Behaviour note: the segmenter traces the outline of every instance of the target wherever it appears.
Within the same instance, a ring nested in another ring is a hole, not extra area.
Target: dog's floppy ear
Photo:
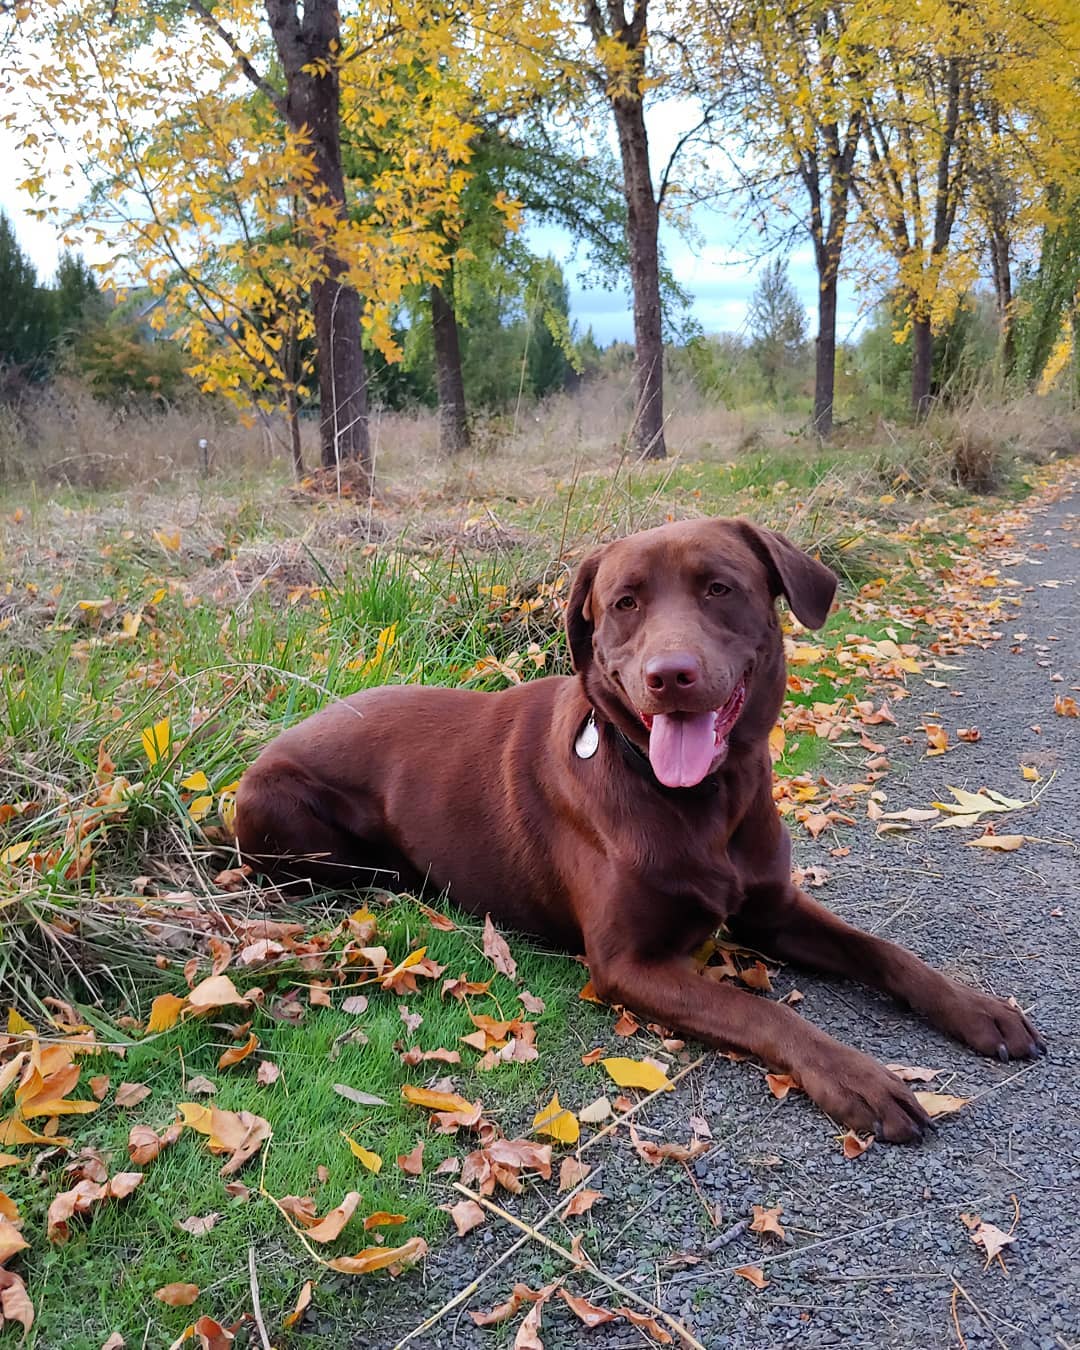
[[[829,568],[800,549],[784,535],[744,520],[738,520],[737,524],[768,568],[773,596],[784,594],[792,611],[801,623],[808,628],[819,628],[827,617],[836,591],[837,579]]]
[[[594,626],[591,605],[591,594],[600,559],[605,549],[599,547],[587,555],[579,565],[573,580],[565,616],[565,627],[574,670],[579,673],[584,672],[592,661],[592,642]]]

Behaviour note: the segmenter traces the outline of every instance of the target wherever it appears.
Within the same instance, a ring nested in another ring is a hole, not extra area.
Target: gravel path
[[[712,1149],[689,1166],[646,1167],[623,1139],[596,1148],[604,1196],[588,1217],[545,1230],[565,1246],[577,1230],[599,1266],[685,1322],[709,1350],[783,1345],[867,1347],[1005,1346],[1015,1350],[1080,1347],[1080,829],[1080,720],[1054,716],[1053,697],[1080,685],[1080,494],[1041,509],[1001,569],[1020,605],[993,646],[949,658],[948,690],[914,682],[913,697],[897,706],[900,729],[885,735],[893,767],[883,784],[890,809],[927,806],[951,785],[1027,797],[1020,762],[1039,768],[1039,805],[998,828],[1030,836],[1020,851],[1001,855],[962,846],[969,832],[923,828],[898,838],[877,837],[868,819],[843,835],[849,856],[830,858],[831,839],[796,841],[799,863],[824,863],[832,875],[816,895],[849,920],[902,942],[941,969],[1001,995],[1015,995],[1047,1037],[1051,1051],[1043,1062],[1004,1065],[980,1059],[871,992],[786,970],[776,983],[806,995],[798,1010],[830,1033],[883,1059],[942,1070],[934,1089],[975,1099],[960,1115],[945,1119],[932,1143],[912,1149],[876,1145],[857,1161],[845,1161],[830,1123],[797,1093],[778,1103],[766,1093],[759,1070],[711,1054],[672,1094],[642,1113],[642,1124],[658,1138],[687,1142],[695,1113],[713,1130]],[[368,1350],[382,1350],[487,1266],[512,1240],[507,1226],[492,1221],[463,1242],[449,1241],[427,1262],[426,1288],[413,1287],[412,1321],[400,1305],[392,1314],[397,1334],[383,1321],[351,1342]],[[623,1322],[586,1331],[558,1300],[544,1310],[546,1349],[621,1350],[655,1343]],[[506,1298],[515,1279],[536,1287],[566,1269],[531,1243],[489,1279],[469,1306],[486,1308]],[[508,1346],[514,1337],[452,1315],[411,1343],[423,1350]],[[1014,1222],[1014,1197],[1020,1213],[1004,1270],[988,1268],[959,1216],[971,1212],[1007,1231]],[[716,1241],[756,1205],[782,1206],[787,1241],[742,1232],[718,1248]],[[936,709],[955,745],[944,757],[924,758],[919,722]],[[732,1271],[744,1263],[761,1266],[770,1284],[759,1292]],[[600,1283],[581,1274],[570,1280],[574,1292],[610,1303]],[[974,725],[983,733],[977,744],[956,745],[955,728]]]

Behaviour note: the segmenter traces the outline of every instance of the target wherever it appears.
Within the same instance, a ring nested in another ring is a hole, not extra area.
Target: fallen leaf
[[[221,1218],[220,1213],[212,1212],[202,1216],[192,1216],[178,1223],[178,1227],[192,1236],[203,1236],[213,1228]]]
[[[215,1106],[206,1107],[196,1103],[180,1103],[178,1107],[185,1125],[207,1136],[210,1151],[217,1154],[226,1153],[231,1155],[218,1174],[224,1177],[231,1176],[259,1151],[264,1141],[271,1137],[272,1131],[268,1121],[247,1111],[233,1112],[223,1110]]]
[[[397,1162],[399,1169],[409,1175],[418,1176],[422,1174],[423,1166],[424,1141],[420,1140],[409,1154],[398,1155]]]
[[[130,1160],[136,1165],[144,1166],[155,1159],[163,1149],[175,1143],[182,1131],[182,1126],[178,1123],[173,1123],[160,1135],[151,1127],[144,1125],[133,1125],[129,1133],[128,1148]]]
[[[150,765],[154,766],[167,754],[170,746],[171,736],[170,718],[166,717],[151,726],[144,728],[141,734],[142,748]]]
[[[231,1047],[223,1052],[218,1061],[218,1069],[223,1070],[243,1061],[257,1049],[260,1043],[257,1037],[252,1031],[243,1045]]]
[[[10,1220],[4,1216],[0,1216],[0,1265],[4,1264],[17,1252],[28,1247],[29,1243]]]
[[[257,1068],[256,1081],[260,1086],[271,1086],[279,1079],[281,1071],[277,1064],[268,1060],[261,1060]]]
[[[126,1343],[120,1333],[114,1332],[109,1337],[102,1345],[101,1350],[125,1350]]]
[[[147,1033],[160,1033],[168,1030],[175,1026],[187,1001],[168,992],[157,997],[152,1001],[150,1014],[147,1024]]]
[[[597,1199],[601,1197],[602,1192],[592,1189],[584,1188],[571,1199],[564,1212],[564,1217],[570,1217],[579,1216],[589,1211]]]
[[[1036,767],[1029,765],[1021,765],[1021,772],[1022,776],[1026,781],[1037,782],[1041,781],[1040,773]]]
[[[405,1083],[401,1090],[401,1095],[407,1102],[439,1112],[471,1111],[474,1105],[458,1094],[431,1090]]]
[[[1000,835],[988,833],[980,837],[966,842],[966,847],[980,847],[994,851],[1009,852],[1018,850],[1026,840],[1024,835]]]
[[[313,1286],[313,1281],[309,1279],[303,1284],[294,1309],[283,1320],[283,1324],[286,1329],[290,1329],[296,1325],[312,1302]]]
[[[673,1086],[664,1072],[648,1061],[617,1057],[601,1059],[601,1063],[616,1084],[624,1088],[628,1087],[639,1088],[649,1092],[660,1090],[672,1091]]]
[[[951,1095],[928,1092],[915,1092],[914,1095],[928,1115],[933,1118],[958,1112],[964,1107],[969,1104],[971,1099]]]
[[[351,1015],[359,1015],[364,1013],[367,1009],[369,1000],[366,996],[360,995],[347,997],[342,1003],[341,1008],[342,1011]]]
[[[981,733],[979,729],[975,727],[970,727],[966,728],[958,728],[957,733],[958,740],[968,743],[976,743],[981,740]]]
[[[496,970],[511,979],[516,977],[517,966],[506,942],[496,930],[492,922],[490,914],[486,914],[483,932],[483,953],[492,960]]]
[[[614,1309],[617,1314],[634,1325],[646,1331],[655,1340],[660,1344],[668,1345],[673,1343],[673,1337],[651,1316],[634,1309],[624,1306]]]
[[[579,1124],[575,1114],[560,1106],[557,1090],[547,1106],[540,1109],[534,1117],[533,1131],[554,1138],[561,1143],[574,1144],[578,1141],[580,1134]]]
[[[863,1139],[852,1130],[848,1130],[841,1138],[842,1149],[845,1159],[853,1160],[859,1157],[868,1150],[873,1143],[875,1136],[871,1135]]]
[[[518,1283],[513,1286],[510,1299],[486,1312],[470,1311],[469,1316],[476,1326],[486,1326],[499,1324],[512,1318],[526,1302],[534,1303],[543,1296],[542,1291],[533,1291],[528,1286]]]
[[[625,1038],[632,1036],[640,1030],[640,1024],[637,1019],[632,1013],[624,1009],[615,1023],[612,1030],[615,1035]]]
[[[756,1204],[752,1206],[753,1218],[750,1224],[750,1231],[759,1234],[771,1234],[781,1239],[785,1237],[785,1230],[779,1220],[782,1212],[782,1207],[766,1208]]]
[[[667,1142],[658,1144],[650,1140],[643,1140],[632,1120],[630,1126],[630,1135],[632,1144],[636,1152],[651,1166],[657,1166],[666,1160],[686,1162],[691,1160],[707,1150],[709,1146],[706,1140],[695,1137],[690,1144],[685,1146]]]
[[[784,1074],[767,1073],[764,1078],[772,1095],[779,1100],[784,1100],[791,1090],[801,1091],[800,1085],[792,1075],[784,1073]]]
[[[248,1001],[239,994],[230,978],[225,975],[212,975],[201,982],[190,991],[187,1000],[188,1007],[197,1012],[206,1012],[229,1006],[248,1006]]]
[[[1063,695],[1057,694],[1054,700],[1054,714],[1065,717],[1080,717],[1080,706],[1075,698],[1070,695]]]
[[[613,1114],[611,1104],[606,1096],[601,1096],[578,1112],[579,1121],[588,1124],[597,1124],[608,1118]]]
[[[381,1211],[376,1211],[364,1219],[363,1224],[365,1231],[384,1226],[396,1226],[404,1223],[408,1220],[406,1215]]]
[[[0,1311],[4,1322],[19,1322],[27,1333],[31,1330],[34,1320],[34,1308],[21,1277],[14,1272],[0,1269]]]
[[[560,1286],[557,1291],[560,1296],[585,1326],[592,1328],[616,1320],[618,1315],[613,1311],[590,1303],[583,1298],[571,1295],[564,1287]]]
[[[545,1301],[538,1300],[533,1306],[521,1324],[513,1343],[513,1350],[545,1350],[539,1334],[542,1320],[542,1313]]]
[[[192,1305],[196,1300],[200,1291],[197,1285],[186,1283],[178,1282],[165,1285],[154,1292],[154,1297],[171,1307],[184,1307]]]
[[[332,1084],[332,1090],[348,1100],[358,1105],[381,1106],[387,1106],[387,1101],[373,1094],[367,1093],[343,1084]]]
[[[358,1192],[350,1191],[339,1205],[330,1211],[319,1221],[307,1229],[306,1236],[315,1242],[326,1243],[337,1239],[352,1216],[361,1198]]]
[[[520,991],[518,995],[519,1000],[528,1012],[535,1014],[542,1014],[545,1010],[545,1004],[544,1000],[531,994],[528,990]]]
[[[421,1259],[428,1252],[428,1245],[422,1237],[416,1236],[396,1248],[377,1247],[367,1248],[354,1256],[336,1258],[328,1262],[329,1267],[342,1273],[354,1275],[370,1273],[391,1266],[407,1262],[412,1263]]]
[[[382,1169],[383,1161],[380,1155],[362,1146],[342,1130],[341,1135],[348,1145],[351,1152],[362,1164],[368,1170],[376,1174]]]
[[[745,1265],[734,1269],[733,1273],[747,1280],[760,1290],[764,1289],[770,1282],[765,1278],[761,1269],[755,1266]]]
[[[568,1156],[562,1162],[560,1168],[558,1189],[560,1193],[572,1189],[582,1181],[588,1175],[590,1170],[589,1166],[576,1157]]]
[[[150,1087],[144,1084],[125,1082],[118,1087],[114,1099],[114,1105],[121,1108],[130,1108],[137,1105],[148,1097],[151,1093]]]
[[[921,1067],[915,1067],[891,1063],[884,1066],[891,1072],[906,1082],[931,1082],[942,1071]]]
[[[187,1087],[187,1091],[197,1094],[204,1095],[212,1095],[216,1093],[216,1085],[212,1082],[202,1075],[197,1075],[188,1080]]]
[[[1005,1232],[995,1225],[984,1222],[978,1214],[962,1213],[960,1219],[968,1229],[972,1242],[983,1248],[986,1258],[984,1269],[988,1268],[993,1259],[998,1258],[1004,1270],[1004,1263],[1000,1255],[1003,1249],[1017,1240],[1014,1231]]]
[[[945,753],[949,747],[948,733],[944,728],[936,724],[928,723],[924,727],[928,745],[927,757],[939,756]]]
[[[197,1319],[191,1329],[198,1338],[200,1350],[230,1350],[235,1342],[235,1330],[241,1323],[236,1323],[233,1328],[227,1328],[206,1314]]]
[[[459,1237],[464,1237],[472,1230],[486,1221],[486,1214],[482,1207],[474,1201],[469,1199],[464,1199],[453,1205],[446,1207],[454,1222]]]

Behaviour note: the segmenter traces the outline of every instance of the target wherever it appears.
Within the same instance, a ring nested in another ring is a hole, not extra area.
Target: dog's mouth
[[[654,773],[659,781],[667,787],[691,787],[701,782],[728,754],[729,736],[744,706],[746,695],[746,681],[744,676],[721,707],[703,712],[680,712],[651,714],[638,713],[649,734],[648,756]]]

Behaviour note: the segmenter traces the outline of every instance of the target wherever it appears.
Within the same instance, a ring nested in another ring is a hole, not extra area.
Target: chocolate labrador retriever
[[[785,694],[785,662],[775,600],[780,595],[808,628],[823,624],[835,593],[834,575],[782,536],[739,519],[671,523],[601,547],[581,562],[571,590],[565,622],[576,676],[543,678],[497,693],[414,686],[381,686],[336,703],[278,737],[242,777],[235,824],[243,856],[268,873],[336,887],[367,883],[445,890],[464,909],[586,955],[600,996],[710,1044],[741,1051],[791,1074],[829,1117],[892,1142],[919,1141],[930,1121],[907,1086],[873,1059],[832,1039],[786,1006],[698,974],[689,955],[721,924],[758,952],[884,990],[972,1049],[1004,1059],[1042,1054],[1043,1040],[1017,1007],[948,979],[898,946],[848,926],[791,883],[790,838],[774,807],[768,738]]]

